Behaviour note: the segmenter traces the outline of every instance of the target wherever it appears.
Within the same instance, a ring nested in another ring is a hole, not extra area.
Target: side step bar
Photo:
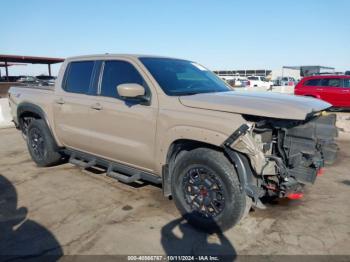
[[[67,149],[63,151],[65,154],[70,155],[69,162],[80,167],[84,169],[96,166],[101,166],[107,169],[106,175],[119,181],[127,184],[142,180],[150,182],[154,184],[162,184],[162,177],[131,167],[118,163],[107,160],[102,158],[98,158],[92,155],[86,153],[80,152],[73,150]]]
[[[137,173],[131,176],[124,175],[120,173],[115,172],[110,166],[107,171],[107,176],[114,178],[121,182],[129,184],[130,183],[136,182],[142,178],[140,174],[141,173]]]
[[[92,167],[96,165],[96,159],[87,160],[87,162],[76,157],[76,154],[73,153],[70,157],[69,160],[70,163],[78,166],[85,169],[88,168]]]

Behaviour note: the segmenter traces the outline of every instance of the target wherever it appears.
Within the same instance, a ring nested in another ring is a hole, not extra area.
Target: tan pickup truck
[[[9,100],[14,121],[26,140],[31,157],[40,166],[54,165],[66,160],[83,168],[103,167],[107,175],[125,183],[144,181],[162,185],[164,195],[173,198],[182,215],[192,224],[207,230],[225,230],[236,224],[251,207],[265,208],[261,200],[264,196],[283,197],[300,195],[305,185],[313,184],[325,164],[333,162],[337,153],[335,116],[321,113],[332,105],[317,99],[270,93],[246,93],[233,90],[210,71],[201,65],[191,61],[163,57],[131,55],[112,55],[108,54],[69,58],[63,63],[54,88],[32,87],[12,87],[9,92]]]

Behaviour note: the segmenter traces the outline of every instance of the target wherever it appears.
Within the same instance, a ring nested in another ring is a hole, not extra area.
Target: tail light
[[[290,193],[291,194],[287,195],[287,198],[293,200],[301,199],[303,197],[303,193]]]
[[[317,172],[317,176],[322,176],[324,173],[324,168],[320,168]]]
[[[250,81],[247,81],[247,86],[250,86]]]

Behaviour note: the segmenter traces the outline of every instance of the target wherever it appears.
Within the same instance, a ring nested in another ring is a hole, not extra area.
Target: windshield
[[[152,58],[144,57],[139,59],[150,72],[165,93],[170,96],[174,96],[189,95],[201,93],[221,92],[230,91],[232,90],[219,78],[212,72],[200,65],[190,61],[165,58]]]

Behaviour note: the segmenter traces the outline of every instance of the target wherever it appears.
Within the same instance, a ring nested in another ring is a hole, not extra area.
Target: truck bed
[[[25,86],[14,86],[10,88],[8,92],[9,96],[9,102],[11,110],[11,115],[16,123],[17,117],[17,105],[23,102],[31,103],[37,105],[41,108],[47,113],[51,113],[52,104],[54,96],[54,86],[42,86],[29,85]]]
[[[34,89],[45,90],[49,90],[54,91],[55,87],[56,86],[50,85],[46,86],[32,85],[24,85],[22,86],[14,86],[10,87],[10,89],[14,88],[29,89]]]

